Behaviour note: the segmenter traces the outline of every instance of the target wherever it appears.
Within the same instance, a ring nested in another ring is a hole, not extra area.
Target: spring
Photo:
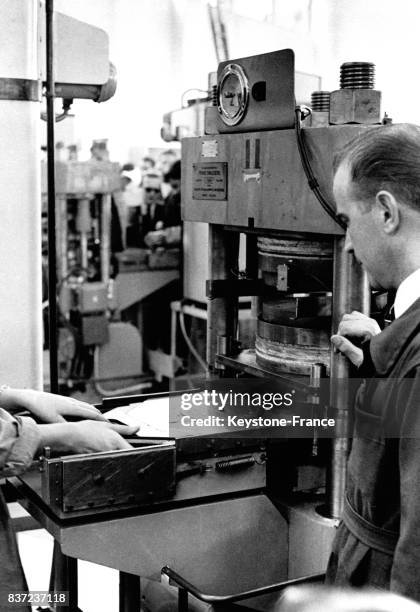
[[[374,89],[375,81],[375,64],[368,62],[348,62],[341,65],[340,70],[340,89]]]
[[[216,463],[216,471],[222,471],[226,472],[249,467],[255,463],[255,459],[252,455],[248,455],[243,457],[228,459]]]
[[[320,112],[324,111],[328,112],[330,105],[330,91],[314,91],[311,95],[311,105],[312,111]]]

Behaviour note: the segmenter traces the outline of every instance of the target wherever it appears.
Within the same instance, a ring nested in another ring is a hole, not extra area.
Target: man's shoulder
[[[402,366],[406,371],[406,366],[410,368],[414,367],[420,363],[420,298],[400,317],[394,321],[384,330],[379,334],[372,338],[370,348],[373,363],[378,374],[382,376],[387,376],[396,370],[401,370]]]

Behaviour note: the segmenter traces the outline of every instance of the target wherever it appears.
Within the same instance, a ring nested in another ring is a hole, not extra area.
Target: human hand
[[[355,345],[349,338],[354,338],[362,341],[366,341],[382,331],[375,320],[357,311],[353,311],[352,313],[344,315],[339,325],[337,333],[331,337],[331,341],[335,349],[343,354],[358,368],[362,365],[364,358],[362,349]]]
[[[166,237],[165,230],[162,229],[154,231],[148,232],[144,239],[145,244],[150,248],[159,246],[163,246],[166,242]]]
[[[54,452],[71,454],[101,452],[103,451],[129,449],[133,447],[121,436],[133,436],[138,431],[138,427],[130,427],[122,425],[117,425],[106,422],[102,422],[86,420],[75,423],[59,423],[39,425],[41,436],[40,449],[48,445]]]
[[[106,420],[98,409],[89,404],[70,397],[66,397],[50,393],[27,389],[4,389],[1,395],[2,405],[6,408],[14,410],[19,409],[26,409],[39,420],[45,423],[53,423],[66,422],[64,417],[67,416],[83,419],[106,421]]]
[[[338,329],[337,334],[348,338],[351,337],[360,339],[362,342],[370,339],[381,332],[381,330],[378,324],[375,320],[360,312],[356,311],[353,311],[349,314],[344,314],[340,322]]]

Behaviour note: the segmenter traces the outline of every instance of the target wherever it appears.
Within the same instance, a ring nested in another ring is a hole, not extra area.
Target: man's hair
[[[145,163],[150,163],[151,167],[154,168],[156,164],[155,159],[149,156],[146,156],[142,158],[142,162]]]
[[[165,182],[169,182],[171,180],[180,180],[181,176],[181,161],[177,159],[171,166],[169,170],[164,176],[164,180]]]
[[[335,156],[333,165],[335,172],[341,164],[346,164],[349,169],[354,195],[362,200],[367,201],[372,198],[382,189],[390,191],[405,204],[420,211],[420,127],[412,124],[397,124],[383,126],[366,130],[363,134],[359,135],[342,148]]]

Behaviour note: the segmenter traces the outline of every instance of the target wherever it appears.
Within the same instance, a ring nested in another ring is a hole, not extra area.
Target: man
[[[83,402],[70,398],[26,389],[22,390],[1,386],[0,394],[0,478],[21,473],[30,466],[33,459],[47,445],[54,451],[63,454],[82,453],[130,448],[130,444],[119,434],[134,435],[136,428],[112,425],[108,423],[97,409]],[[27,588],[7,507],[0,489],[0,610],[9,609],[7,602],[8,594],[14,592],[25,592]],[[19,410],[25,410],[45,424],[37,424],[31,417],[21,417],[11,415]],[[78,422],[65,422],[65,416],[86,420]],[[19,609],[30,610],[30,606],[22,605]]]
[[[149,171],[143,176],[142,189],[143,187],[144,201],[141,222],[141,233],[144,239],[149,232],[153,232],[163,228],[164,216],[164,202],[161,189],[162,181],[161,175],[154,171]]]
[[[341,523],[336,536],[327,572],[327,582],[342,586],[368,586],[384,588],[420,601],[420,169],[420,128],[413,125],[395,125],[371,129],[351,143],[341,152],[337,160],[334,186],[337,214],[347,225],[345,248],[357,258],[367,271],[372,287],[397,291],[394,307],[395,319],[383,332],[370,318],[355,312],[345,316],[332,340],[333,344],[359,368],[359,377],[366,378],[360,387],[356,401],[354,438],[348,464],[347,498]],[[362,347],[351,341],[355,338],[363,340]]]
[[[145,242],[149,247],[164,246],[170,247],[179,245],[181,238],[181,197],[180,193],[181,175],[181,163],[178,159],[172,165],[165,177],[165,181],[170,184],[171,190],[167,197],[159,202],[162,206],[158,209],[158,216],[155,212],[155,218],[154,229],[149,229],[149,233],[145,237]],[[152,197],[145,186],[145,198]],[[144,179],[147,180],[147,174]],[[153,223],[148,226],[153,226]]]

